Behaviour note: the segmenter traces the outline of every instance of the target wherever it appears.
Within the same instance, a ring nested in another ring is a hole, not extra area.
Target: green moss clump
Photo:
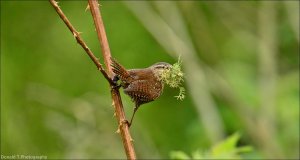
[[[185,97],[185,88],[181,86],[184,81],[184,74],[181,70],[181,66],[182,62],[181,63],[180,57],[176,63],[172,65],[172,67],[168,69],[163,71],[160,76],[161,81],[162,81],[166,84],[172,88],[179,88],[179,95],[174,97],[178,98],[176,99],[183,100]]]

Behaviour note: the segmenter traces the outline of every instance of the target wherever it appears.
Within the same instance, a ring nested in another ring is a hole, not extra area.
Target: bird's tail
[[[130,76],[127,70],[114,59],[111,57],[111,64],[113,72],[117,75],[118,75],[121,80],[124,81],[129,77],[130,77]]]

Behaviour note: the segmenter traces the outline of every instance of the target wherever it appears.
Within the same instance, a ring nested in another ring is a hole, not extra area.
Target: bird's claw
[[[117,83],[119,79],[118,75],[115,75],[112,80],[113,82],[113,83],[117,84]]]
[[[121,84],[118,84],[119,77],[116,75],[115,75],[112,80],[113,83],[111,88],[114,89],[119,89],[121,86]]]
[[[129,121],[125,119],[121,121],[121,125],[125,124],[129,127],[132,125],[128,122]]]

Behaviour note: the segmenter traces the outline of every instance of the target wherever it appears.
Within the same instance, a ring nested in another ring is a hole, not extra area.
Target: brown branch
[[[102,74],[106,78],[110,85],[112,89],[111,91],[113,102],[115,106],[115,111],[118,122],[122,140],[126,154],[128,159],[136,159],[135,151],[133,146],[132,139],[130,134],[128,125],[124,125],[126,121],[126,119],[119,91],[117,88],[113,87],[114,84],[110,78],[113,74],[110,64],[110,58],[111,56],[109,46],[106,35],[103,23],[100,12],[98,6],[98,2],[93,0],[89,0],[89,3],[94,20],[100,43],[102,50],[102,56],[103,54],[105,64],[108,70],[109,76],[103,68],[99,61],[81,38],[80,35],[72,25],[60,8],[55,0],[49,0],[52,5],[61,18],[75,37],[77,41],[83,48]]]
[[[128,159],[136,159],[135,151],[134,148],[128,125],[123,125],[126,120],[126,119],[122,103],[120,94],[118,89],[112,89],[111,91],[113,102],[115,106],[115,111],[118,122],[119,123],[121,136],[126,154]],[[103,55],[106,66],[110,75],[114,75],[113,74],[110,64],[110,59],[111,55],[109,46],[104,26],[100,11],[99,5],[97,0],[88,0],[90,8],[94,21],[98,37],[102,50],[102,55]]]
[[[112,69],[110,65],[110,60],[111,54],[107,38],[104,26],[101,15],[99,6],[97,0],[88,0],[89,4],[92,16],[93,16],[93,18],[98,37],[102,51],[102,52],[104,59],[105,64],[107,68],[109,74],[111,75],[113,74]]]
[[[99,71],[100,71],[110,84],[111,85],[113,85],[113,83],[111,79],[105,71],[102,66],[102,65],[97,58],[88,47],[81,37],[80,38],[80,33],[76,31],[76,30],[65,15],[58,5],[58,4],[59,3],[54,0],[49,0],[53,7],[54,7],[56,11],[67,26],[72,33],[74,37],[75,37],[77,41],[82,47],[86,52],[91,59],[97,67]]]

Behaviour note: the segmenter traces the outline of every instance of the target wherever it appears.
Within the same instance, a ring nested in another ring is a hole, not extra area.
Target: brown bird
[[[133,69],[127,70],[115,60],[111,58],[111,64],[113,72],[116,74],[113,79],[113,81],[117,84],[117,80],[121,80],[120,88],[121,87],[123,87],[124,91],[124,93],[130,96],[135,105],[132,117],[128,125],[131,126],[134,116],[140,105],[150,102],[158,98],[162,93],[164,86],[163,82],[159,79],[159,77],[162,72],[163,71],[172,67],[171,65],[165,62],[159,62],[147,68],[139,69]]]

